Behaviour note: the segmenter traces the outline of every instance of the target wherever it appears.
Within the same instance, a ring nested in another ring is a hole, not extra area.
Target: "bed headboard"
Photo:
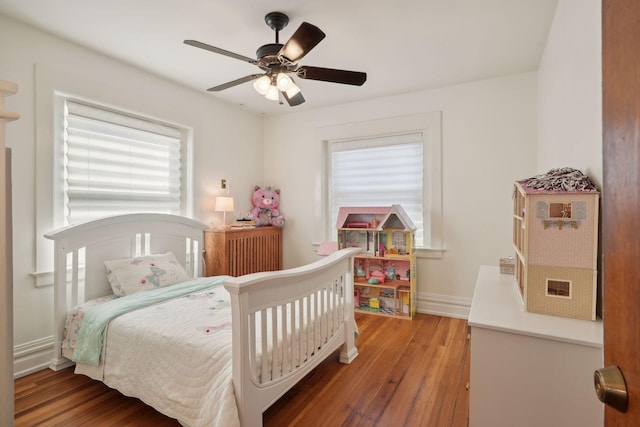
[[[203,269],[201,254],[204,248],[204,231],[208,226],[192,219],[179,216],[166,214],[129,214],[104,218],[73,226],[67,227],[45,234],[45,237],[54,241],[54,302],[55,330],[54,359],[51,367],[56,370],[69,365],[69,361],[61,356],[60,346],[64,331],[64,325],[67,312],[72,308],[88,300],[113,293],[106,277],[104,261],[144,255],[173,252],[190,277],[201,276]]]

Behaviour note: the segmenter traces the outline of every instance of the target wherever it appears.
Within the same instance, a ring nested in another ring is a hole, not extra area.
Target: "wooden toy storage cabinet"
[[[526,187],[516,181],[513,198],[513,241],[516,253],[515,274],[525,311],[588,320],[596,320],[597,280],[597,240],[599,197],[598,191],[541,191]]]
[[[416,270],[415,257],[413,253],[414,225],[398,204],[391,207],[377,208],[340,208],[350,212],[339,214],[338,245],[340,249],[348,247],[360,247],[363,251],[354,258],[354,310],[377,315],[401,318],[411,320],[415,314]]]

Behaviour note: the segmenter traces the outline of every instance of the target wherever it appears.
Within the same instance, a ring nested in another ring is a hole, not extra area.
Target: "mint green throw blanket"
[[[72,361],[98,367],[102,353],[105,330],[109,322],[118,316],[137,309],[156,304],[178,297],[209,288],[220,285],[230,276],[216,276],[212,277],[198,278],[170,286],[143,291],[123,297],[114,299],[102,304],[92,307],[86,314],[78,332],[77,341]]]

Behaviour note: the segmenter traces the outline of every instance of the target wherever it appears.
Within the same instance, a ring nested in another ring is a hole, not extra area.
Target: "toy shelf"
[[[408,255],[398,255],[392,254],[390,255],[380,256],[364,254],[359,254],[361,255],[357,255],[361,258],[365,258],[373,260],[387,260],[394,261],[392,260],[403,261],[410,261],[412,256]]]
[[[414,258],[410,255],[398,255],[386,257],[366,255],[356,256],[354,261],[355,269],[354,285],[357,293],[355,304],[355,309],[369,313],[393,317],[400,317],[410,320],[415,312],[413,293],[415,286],[415,277]],[[370,298],[374,298],[373,305]]]
[[[394,280],[379,284],[370,284],[364,279],[360,279],[355,281],[354,285],[356,292],[354,309],[377,315],[393,317],[401,317],[410,318],[410,287],[407,281]]]
[[[358,247],[363,251],[354,258],[354,276],[355,285],[354,306],[355,310],[384,316],[411,319],[415,315],[416,271],[415,257],[413,253],[415,226],[404,210],[399,204],[386,207],[343,207],[339,209],[336,225],[338,248]]]

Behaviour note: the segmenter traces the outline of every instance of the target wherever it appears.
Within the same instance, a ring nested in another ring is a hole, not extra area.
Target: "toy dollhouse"
[[[599,193],[587,177],[574,169],[564,168],[551,170],[547,174],[516,182],[514,186],[513,205],[513,241],[516,253],[515,260],[515,274],[525,311],[588,320],[596,320],[597,282],[597,253]]]
[[[338,237],[338,248],[359,247],[363,250],[354,260],[355,282],[354,306],[356,310],[381,315],[411,319],[415,313],[416,271],[413,250],[415,227],[410,218],[399,204],[385,207],[343,207],[339,209],[336,226]]]

